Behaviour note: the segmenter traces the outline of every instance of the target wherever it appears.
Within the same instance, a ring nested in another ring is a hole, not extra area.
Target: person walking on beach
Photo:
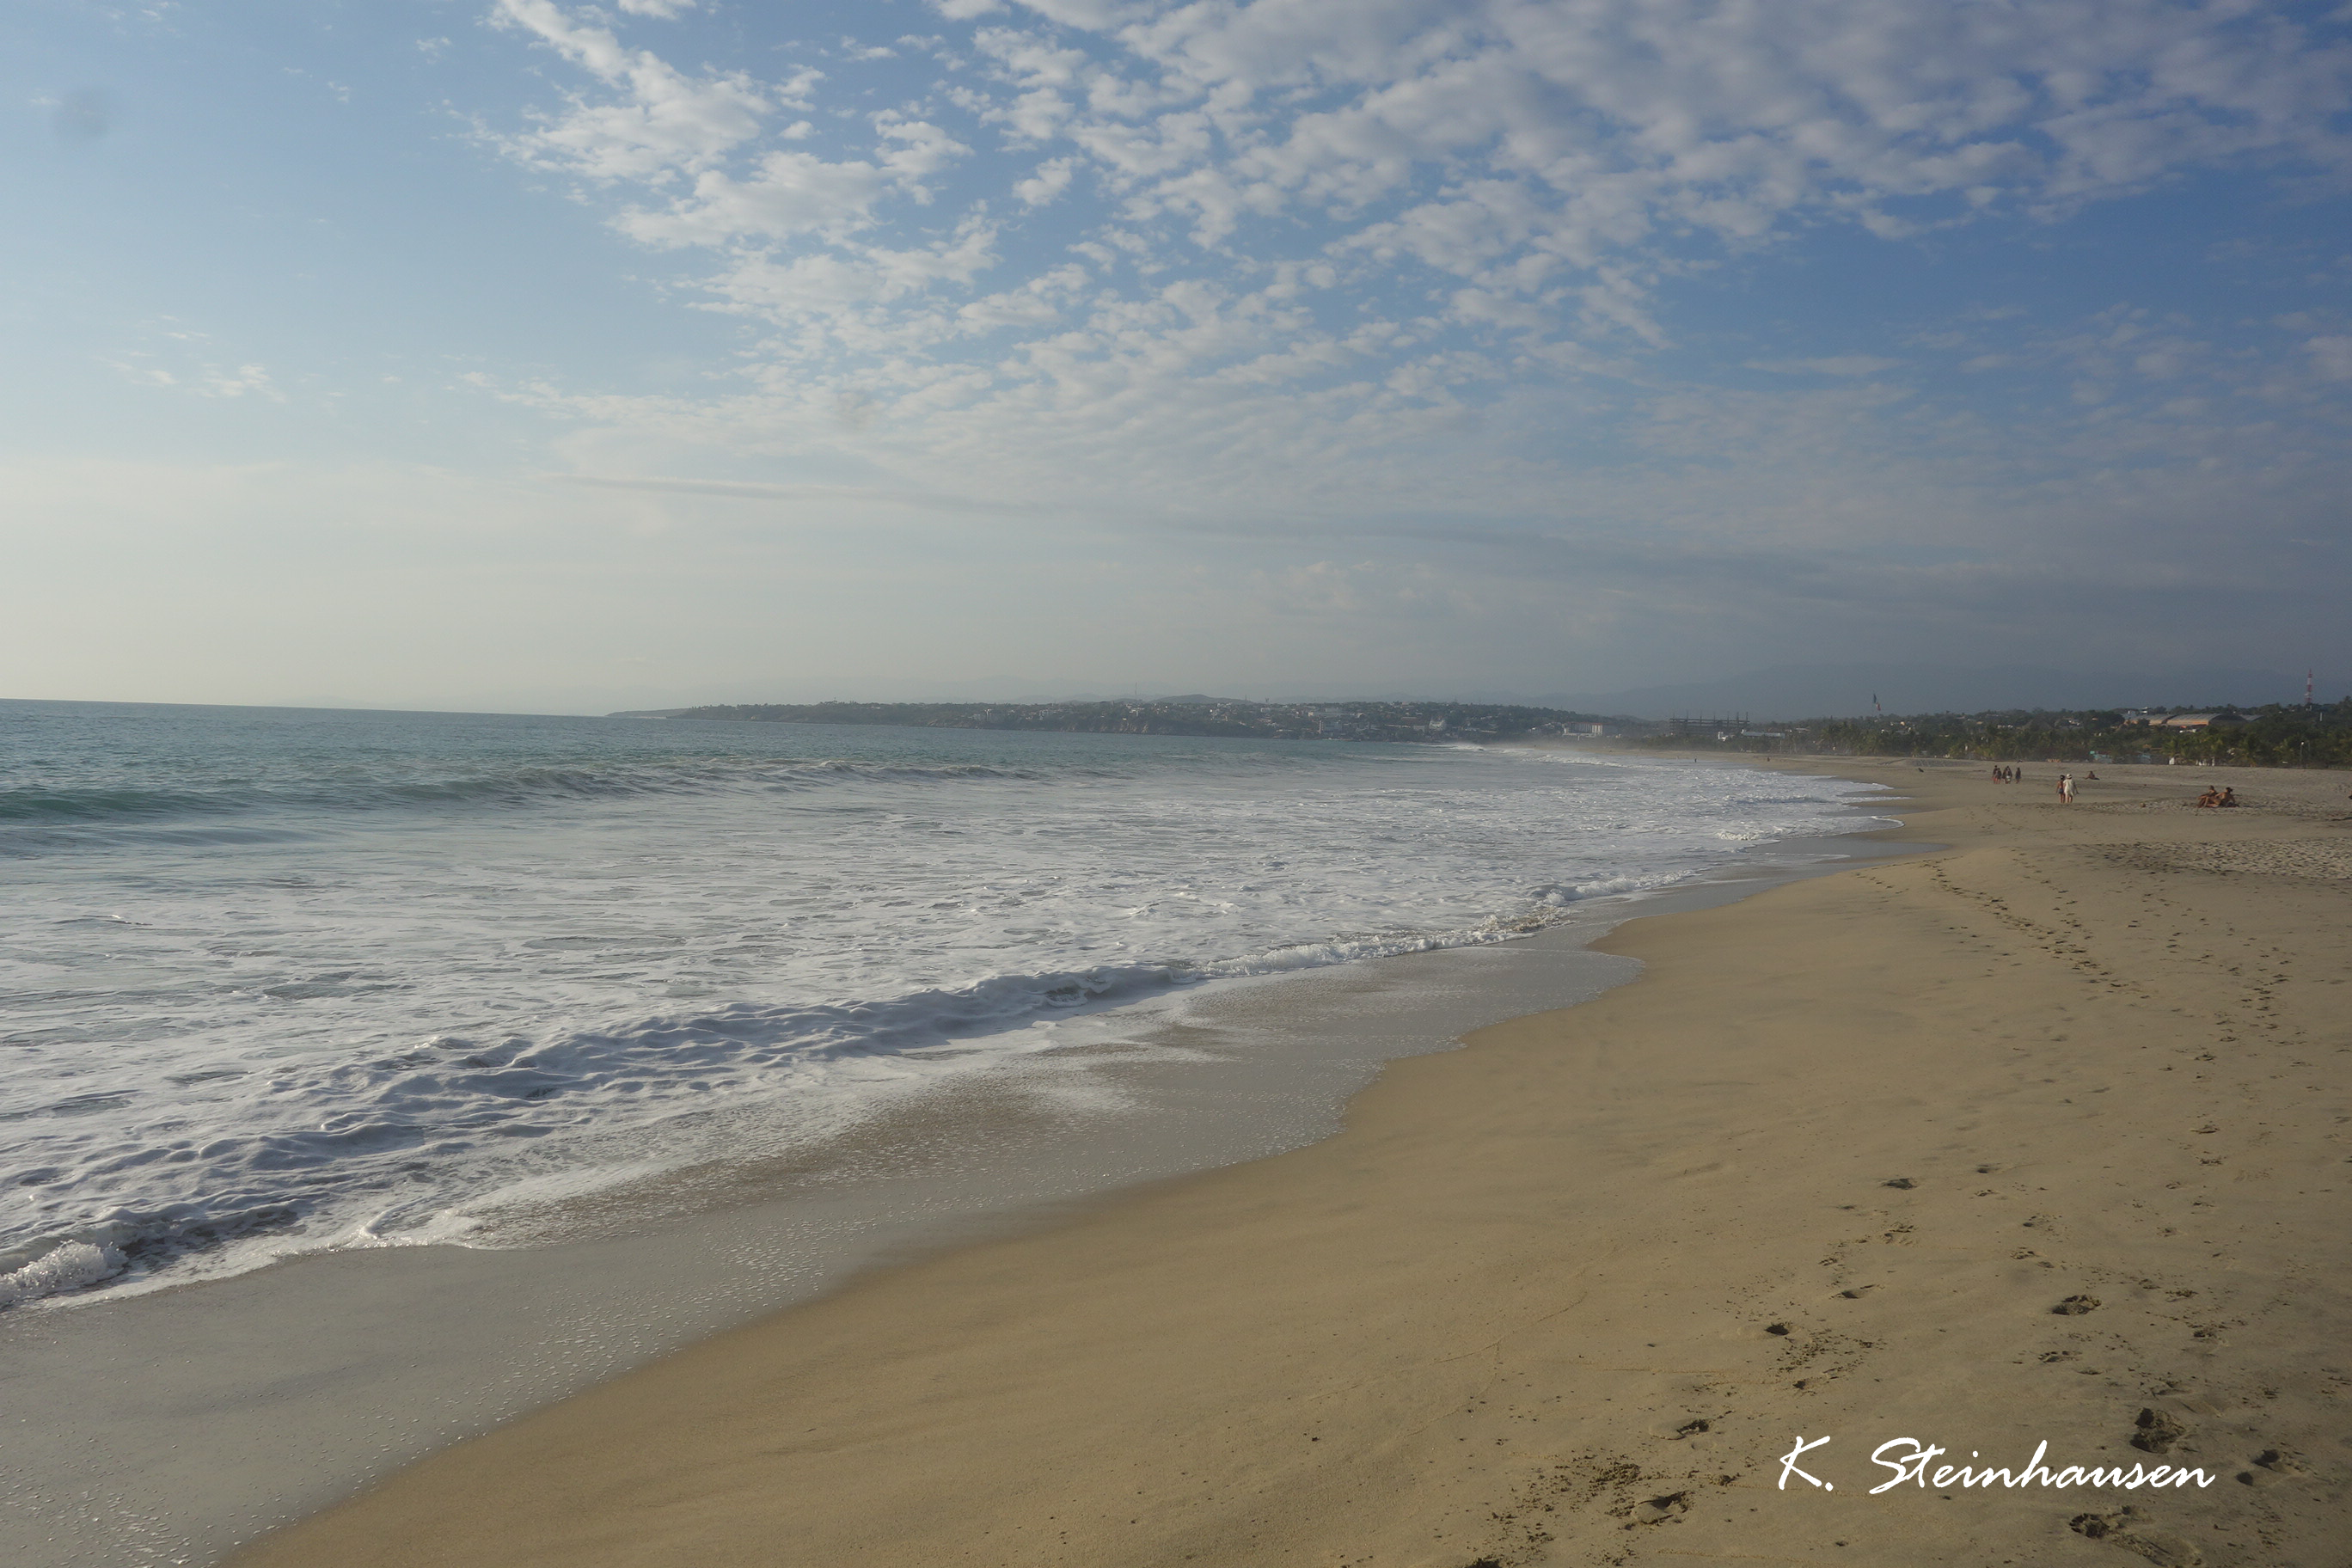
[[[2057,784],[2057,792],[2062,805],[2071,805],[2074,799],[2074,783],[2070,774],[2062,772]]]

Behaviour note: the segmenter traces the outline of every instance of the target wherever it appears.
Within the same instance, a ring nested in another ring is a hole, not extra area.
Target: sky
[[[2352,5],[2106,0],[15,0],[0,22],[0,697],[591,711],[698,702],[1194,691],[1276,696],[1604,693],[1791,665],[2122,672],[2144,702],[2201,668],[2259,669],[2352,679]]]

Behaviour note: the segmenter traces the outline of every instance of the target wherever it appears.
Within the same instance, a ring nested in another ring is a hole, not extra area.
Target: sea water
[[[1722,868],[1756,845],[1849,826],[1860,785],[1557,749],[1202,739],[678,721],[0,702],[0,1306],[64,1301],[252,1267],[291,1252],[429,1241],[525,1244],[564,1200],[691,1166],[778,1157],[925,1097],[967,1095],[1056,1047],[1063,1021],[1228,980],[1525,936],[1591,898],[1661,889]]]

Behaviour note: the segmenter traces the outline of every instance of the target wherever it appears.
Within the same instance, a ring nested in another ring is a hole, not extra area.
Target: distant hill
[[[1451,702],[1380,702],[1266,703],[1244,700],[1192,697],[1084,702],[729,704],[687,709],[665,716],[676,719],[1167,735],[1426,742],[1562,734],[1574,726],[1600,726],[1607,722],[1596,715],[1521,705]]]

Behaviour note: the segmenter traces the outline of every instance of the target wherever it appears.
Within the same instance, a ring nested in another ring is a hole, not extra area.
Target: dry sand
[[[2347,1298],[2352,829],[2344,775],[2114,767],[2070,809],[2055,803],[2053,766],[2011,787],[1965,770],[1843,763],[1816,769],[1896,783],[1916,799],[1907,836],[1951,847],[1780,888],[1731,906],[1630,923],[1601,945],[1645,961],[1643,977],[1591,1003],[1480,1031],[1463,1051],[1392,1064],[1325,1143],[1126,1195],[1054,1228],[912,1264],[701,1345],[437,1456],[247,1552],[247,1568],[470,1565],[1413,1565],[1675,1563],[2344,1564],[2352,1538],[2352,1299]],[[2049,1465],[2186,1464],[2216,1479],[2201,1490],[1875,1486],[1874,1447],[1906,1436],[2014,1470],[2046,1441]],[[1796,1438],[1831,1437],[1800,1463],[1836,1490],[1776,1481]],[[2182,804],[2210,780],[2234,784],[2248,808],[2221,814]]]

